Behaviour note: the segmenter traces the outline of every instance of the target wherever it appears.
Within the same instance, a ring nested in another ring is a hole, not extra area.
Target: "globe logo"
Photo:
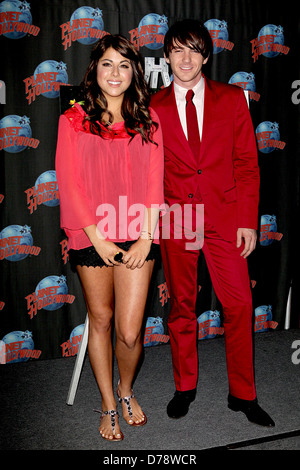
[[[32,133],[30,125],[30,119],[26,116],[22,117],[18,115],[9,115],[4,117],[0,121],[0,148],[9,153],[18,153],[26,149],[32,136]],[[8,137],[4,137],[7,135],[8,133]]]
[[[67,357],[74,356],[78,354],[84,330],[85,324],[81,324],[74,328],[71,333],[70,336],[69,340],[62,344],[61,345],[62,349],[63,357]]]
[[[271,305],[261,305],[255,309],[255,332],[263,332],[268,331],[270,327],[270,323],[272,320],[272,309]]]
[[[46,206],[53,207],[59,205],[59,198],[57,197],[58,193],[57,185],[56,170],[49,170],[42,173],[37,179],[35,183],[35,189],[37,193],[40,191],[39,188],[43,188],[43,185],[45,185],[43,191],[44,196],[42,204]],[[46,183],[54,183],[55,189],[46,189],[50,186]]]
[[[5,247],[7,245],[8,248],[12,248],[14,253],[16,250],[17,252],[18,246],[33,246],[33,239],[31,233],[31,229],[26,225],[23,226],[19,225],[9,225],[0,232],[1,247]],[[23,253],[15,253],[10,255],[8,250],[8,254],[4,258],[8,260],[13,262],[22,260],[26,258],[29,254],[29,252],[25,252],[22,249]],[[4,242],[8,239],[8,243]],[[1,257],[2,260],[2,254]]]
[[[284,44],[284,40],[283,29],[281,26],[277,26],[273,24],[268,24],[263,27],[259,32],[258,37],[258,43],[264,43],[263,38],[267,37],[272,38],[271,42],[266,44],[266,51],[262,52],[262,55],[269,58],[272,58],[278,55],[282,52],[282,47]]]
[[[1,347],[6,350],[5,345],[8,345],[15,343],[18,343],[20,349],[12,350],[8,349],[7,357],[3,362],[3,354],[1,354],[1,363],[9,362],[10,363],[24,362],[28,361],[31,356],[32,358],[32,352],[34,348],[34,343],[32,337],[32,333],[26,330],[25,332],[19,331],[13,331],[9,333],[2,338],[2,342],[5,344]],[[17,357],[14,359],[15,355]]]
[[[279,126],[277,122],[264,121],[258,125],[255,131],[256,136],[259,150],[263,153],[267,154],[273,152],[277,146],[277,144],[280,140]]]
[[[102,17],[102,11],[98,8],[93,8],[89,6],[82,6],[75,10],[72,15],[70,19],[71,25],[74,20],[88,19],[92,20],[91,28],[95,30],[104,31],[104,23]],[[87,45],[92,44],[98,41],[99,38],[96,33],[91,36],[90,31],[86,37],[81,37],[77,39],[78,42]],[[78,29],[81,33],[82,28],[79,27]],[[84,36],[84,34],[81,35]]]
[[[160,343],[160,341],[158,337],[153,335],[160,335],[160,336],[164,334],[163,319],[160,317],[148,317],[147,320],[145,330],[146,328],[146,331],[144,341],[144,345],[145,347],[154,346]]]
[[[41,280],[36,287],[35,292],[37,298],[43,298],[43,309],[50,311],[56,310],[60,308],[64,305],[65,301],[66,294],[68,293],[68,288],[66,282],[66,277],[62,275],[61,276],[51,275]],[[50,287],[55,287],[55,295],[47,295]]]
[[[75,327],[72,331],[70,335],[70,342],[72,342],[72,338],[75,337],[82,336],[84,331],[85,324],[84,323]]]
[[[228,83],[231,84],[235,84],[239,86],[245,90],[248,90],[254,92],[256,91],[255,77],[253,73],[251,71],[250,73],[242,71],[238,71],[240,72],[237,72],[230,78]]]
[[[220,312],[216,310],[209,310],[204,312],[197,318],[198,328],[198,339],[202,340],[206,338],[206,339],[210,339],[214,338],[217,334],[217,329],[221,326]]]
[[[54,60],[46,60],[38,65],[34,72],[34,80],[38,82],[38,75],[41,76],[50,72],[50,74],[44,76],[51,76],[51,72],[56,72],[56,83],[58,83],[66,85],[68,82],[68,75],[66,69],[66,65],[62,62],[58,62]],[[47,98],[57,98],[59,95],[59,89],[52,89],[53,81],[45,80],[43,84],[46,84],[46,90],[48,85],[49,85],[48,89],[52,91],[41,92],[41,96],[42,95]]]
[[[228,37],[227,22],[224,20],[214,19],[210,19],[204,23],[204,25],[208,30],[210,33],[213,43],[213,54],[217,54],[223,51],[225,45],[228,41]]]
[[[261,224],[260,241],[260,245],[263,246],[268,246],[273,243],[274,239],[274,237],[270,235],[275,235],[277,232],[277,223],[276,216],[274,215],[270,215],[266,214],[261,216]]]
[[[141,31],[140,38],[140,45],[145,45],[148,49],[153,50],[157,50],[162,48],[164,43],[164,36],[168,30],[168,26],[167,19],[164,15],[160,15],[155,13],[150,13],[143,17],[138,26],[138,30]],[[147,32],[147,27],[152,25],[157,26],[157,33]],[[145,28],[145,33],[142,32]]]
[[[5,12],[9,12],[18,13],[18,22],[27,24],[32,26],[32,16],[30,10],[30,5],[27,1],[11,0],[4,0],[0,5],[0,13]],[[27,35],[27,29],[24,33],[23,29],[22,31],[15,31],[2,34],[9,39],[19,39]],[[5,17],[3,22],[6,22]]]

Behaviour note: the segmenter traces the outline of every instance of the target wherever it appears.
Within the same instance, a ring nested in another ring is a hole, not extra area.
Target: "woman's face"
[[[119,99],[123,99],[125,91],[128,89],[132,81],[133,71],[130,60],[124,57],[118,52],[111,47],[110,47],[99,60],[97,67],[97,82],[103,93],[108,101]]]

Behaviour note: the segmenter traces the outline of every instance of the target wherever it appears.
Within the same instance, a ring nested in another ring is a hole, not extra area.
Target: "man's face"
[[[201,77],[201,72],[203,64],[206,64],[208,58],[204,58],[201,53],[184,45],[179,44],[175,44],[174,47],[169,54],[169,58],[165,57],[166,62],[170,65],[172,70],[175,83],[185,88],[189,89],[196,85],[199,81]]]

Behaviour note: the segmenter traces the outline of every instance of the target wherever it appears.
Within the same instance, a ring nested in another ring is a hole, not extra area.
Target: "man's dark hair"
[[[165,36],[164,45],[164,52],[167,58],[174,47],[184,45],[201,53],[204,58],[207,58],[212,53],[213,47],[211,37],[208,30],[200,20],[186,19],[177,22],[170,27]]]

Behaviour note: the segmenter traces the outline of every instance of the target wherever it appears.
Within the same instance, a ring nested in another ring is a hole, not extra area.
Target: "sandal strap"
[[[131,419],[133,416],[131,405],[130,403],[132,398],[135,396],[133,392],[132,393],[130,396],[120,397],[118,398],[120,403],[124,402],[125,406],[126,405],[128,413]]]
[[[105,416],[110,415],[111,422],[111,426],[113,431],[113,435],[115,435],[115,422],[116,424],[115,417],[118,416],[119,418],[119,414],[117,410],[109,410],[105,411],[99,410],[94,409],[94,411],[99,413],[101,414],[100,419],[100,420]]]

